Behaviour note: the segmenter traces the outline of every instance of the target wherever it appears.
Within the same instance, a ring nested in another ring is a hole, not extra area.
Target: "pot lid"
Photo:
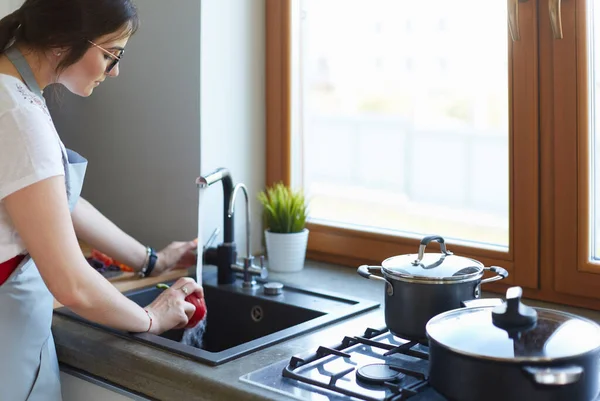
[[[497,307],[480,307],[456,309],[436,316],[427,323],[426,330],[429,338],[457,353],[480,358],[507,361],[546,361],[559,358],[573,357],[587,353],[600,347],[600,327],[592,321],[569,313],[540,308],[530,308],[520,302],[522,291],[520,287],[512,287],[507,292],[507,302]]]
[[[411,279],[429,281],[460,281],[478,278],[483,274],[484,267],[482,263],[473,259],[454,255],[446,249],[445,242],[441,236],[434,235],[423,238],[420,245],[418,254],[409,254],[391,257],[382,262],[383,271],[388,274],[401,279]],[[425,253],[425,248],[432,241],[440,242],[441,253]]]

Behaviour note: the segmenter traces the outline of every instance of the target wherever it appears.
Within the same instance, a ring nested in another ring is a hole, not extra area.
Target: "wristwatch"
[[[150,276],[156,264],[156,262],[158,258],[156,251],[152,248],[150,247],[146,247],[146,251],[147,255],[146,257],[146,261],[143,266],[138,275],[142,278]]]

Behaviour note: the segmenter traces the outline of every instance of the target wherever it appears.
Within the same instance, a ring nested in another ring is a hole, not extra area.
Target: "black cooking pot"
[[[358,274],[366,278],[386,281],[385,310],[385,322],[390,331],[395,335],[406,339],[427,341],[425,327],[429,319],[443,312],[462,307],[464,302],[479,298],[481,284],[503,279],[508,276],[508,272],[500,267],[485,267],[480,261],[454,255],[446,249],[445,242],[441,236],[433,235],[422,239],[418,253],[391,257],[382,262],[382,266],[359,266]],[[426,246],[432,241],[440,242],[441,253],[425,253]],[[485,270],[495,272],[496,276],[481,280]],[[371,274],[370,270],[380,270],[384,277]]]
[[[520,287],[512,287],[507,292],[506,302],[502,306],[465,308],[446,312],[430,320],[426,327],[429,343],[430,383],[440,393],[451,400],[470,401],[588,401],[595,400],[599,389],[600,326],[589,320],[567,313],[540,308],[530,308],[520,302],[522,291]]]

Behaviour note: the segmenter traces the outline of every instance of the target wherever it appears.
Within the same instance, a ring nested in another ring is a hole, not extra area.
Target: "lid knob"
[[[535,324],[537,320],[537,313],[535,309],[521,303],[522,291],[522,287],[512,287],[507,290],[505,303],[494,308],[492,312],[492,320],[494,325],[509,332],[509,337],[513,333],[526,330]]]
[[[416,266],[420,265],[423,259],[425,252],[426,247],[430,242],[435,241],[439,243],[441,248],[442,256],[439,261],[437,265],[431,267],[436,267],[443,262],[445,256],[454,254],[451,251],[447,250],[444,238],[438,235],[432,235],[422,238],[419,248],[418,255],[417,259],[412,262],[413,265]],[[422,267],[426,268],[425,266]]]

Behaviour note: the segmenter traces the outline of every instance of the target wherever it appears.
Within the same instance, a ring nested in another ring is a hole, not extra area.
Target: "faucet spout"
[[[246,213],[246,256],[243,261],[242,265],[234,262],[231,266],[232,270],[243,273],[243,280],[242,287],[252,289],[256,288],[258,286],[253,276],[259,276],[265,279],[268,273],[264,265],[264,259],[261,255],[260,262],[260,267],[254,265],[253,262],[254,258],[251,253],[250,248],[250,212],[248,191],[246,186],[240,182],[234,187],[227,211],[228,211],[228,216],[233,216],[236,198],[241,189],[243,192],[245,197]]]
[[[246,208],[246,254],[247,258],[251,258],[250,247],[250,219],[249,200],[247,188],[243,183],[239,183],[235,185],[229,203],[227,215],[231,218],[233,216],[236,197],[240,189],[244,192]]]
[[[224,243],[234,243],[234,233],[233,214],[229,214],[227,213],[229,206],[230,200],[233,190],[233,182],[229,170],[225,168],[219,168],[214,171],[206,175],[202,175],[196,179],[196,184],[199,189],[204,189],[219,181],[222,181],[223,193],[223,239]]]
[[[229,177],[230,175],[229,171],[225,168],[220,168],[204,176],[201,176],[196,179],[196,183],[199,188],[205,188],[221,180],[225,177]]]

